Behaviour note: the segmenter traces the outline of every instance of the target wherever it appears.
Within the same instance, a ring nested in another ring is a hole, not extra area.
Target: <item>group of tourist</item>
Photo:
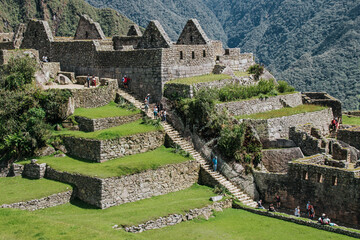
[[[166,109],[165,109],[161,103],[157,103],[156,105],[155,103],[153,110],[153,114],[155,119],[160,119],[162,121],[166,121],[167,115]],[[144,100],[145,110],[146,114],[148,112],[150,105],[150,94],[147,94],[147,95]]]
[[[43,56],[42,58],[42,62],[49,62],[50,61],[47,56]]]
[[[87,87],[90,88],[90,86],[95,86],[96,88],[96,80],[95,75],[91,75],[93,76],[91,78],[89,74],[88,74],[86,79]]]

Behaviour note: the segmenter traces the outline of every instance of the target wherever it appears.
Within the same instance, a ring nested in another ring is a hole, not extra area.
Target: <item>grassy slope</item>
[[[344,115],[343,114],[342,120],[342,124],[353,125],[360,125],[360,117],[351,117]]]
[[[0,1],[0,15],[3,19],[0,23],[0,31],[9,32],[14,31],[19,23],[23,23],[33,18],[43,19],[48,21],[50,25],[54,29],[57,36],[74,36],[78,22],[80,14],[87,14],[95,21],[99,22],[106,36],[118,35],[127,33],[128,28],[133,22],[124,16],[112,9],[98,9],[91,6],[83,0],[70,0],[48,1],[42,1],[44,4],[38,3],[41,1],[30,0],[22,1],[8,0]],[[9,23],[7,27],[4,26],[5,19]],[[56,21],[52,20],[54,15],[56,15]]]
[[[155,126],[146,124],[142,124],[142,120],[141,119],[136,121],[114,127],[93,132],[72,131],[68,130],[56,131],[52,132],[56,135],[63,135],[72,136],[80,138],[93,139],[112,139],[119,138],[119,137],[132,135],[140,133],[144,133],[159,130]]]
[[[210,204],[208,198],[214,195],[209,188],[196,185],[188,189],[169,194],[122,205],[103,210],[95,209],[78,202],[73,202],[77,205],[67,204],[34,212],[5,209],[0,209],[0,239],[122,239],[224,239],[294,239],[298,240],[319,239],[353,239],[348,237],[311,228],[271,218],[261,216],[240,210],[230,209],[217,213],[215,218],[208,220],[195,220],[164,228],[145,232],[140,234],[132,234],[119,230],[112,229],[112,225],[125,225],[138,224],[142,222],[172,213],[180,213],[185,210]]]
[[[115,159],[101,163],[96,163],[83,160],[74,159],[70,157],[65,157],[61,158],[55,157],[44,157],[38,160],[41,163],[46,163],[56,170],[69,172],[72,173],[78,173],[89,176],[96,176],[102,178],[126,175],[132,174],[144,171],[148,169],[155,169],[168,164],[174,164],[184,162],[190,160],[181,155],[173,153],[171,148],[166,148],[162,146],[152,151],[128,156],[116,159]],[[22,161],[21,164],[27,163],[30,161]]]
[[[206,74],[208,75],[203,75],[191,77],[175,79],[167,82],[168,83],[178,83],[190,85],[192,84],[205,82],[209,82],[227,79],[231,79],[231,76],[226,74]]]
[[[280,117],[293,115],[308,112],[320,111],[321,110],[326,109],[326,107],[319,106],[315,105],[299,105],[299,106],[292,108],[288,107],[276,110],[248,115],[241,115],[236,117],[239,119],[265,119],[276,118]]]
[[[0,205],[6,203],[8,204],[22,201],[26,201],[34,199],[38,199],[44,197],[57,193],[66,191],[71,189],[70,185],[50,180],[42,179],[36,180],[32,180],[20,177],[9,177],[7,178],[0,178]]]
[[[141,112],[140,110],[132,111],[123,108],[117,107],[117,103],[111,102],[110,103],[106,105],[101,107],[88,109],[89,108],[77,108],[75,111],[74,115],[79,116],[86,117],[92,119],[120,116],[127,116],[137,114]]]

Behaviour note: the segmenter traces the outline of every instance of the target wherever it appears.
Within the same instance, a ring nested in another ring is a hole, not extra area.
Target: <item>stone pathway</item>
[[[249,196],[232,183],[225,178],[224,176],[217,172],[213,171],[209,163],[201,156],[199,152],[197,152],[191,144],[184,139],[182,137],[177,130],[174,129],[170,124],[166,122],[162,122],[162,125],[165,131],[174,143],[178,144],[182,149],[190,153],[195,160],[200,163],[201,167],[211,176],[218,182],[223,186],[232,194],[233,194],[236,199],[240,201],[244,204],[251,207],[256,207],[257,203]],[[144,107],[142,103],[128,93],[120,89],[119,88],[118,94],[144,112]],[[148,111],[147,116],[153,119],[152,111]]]

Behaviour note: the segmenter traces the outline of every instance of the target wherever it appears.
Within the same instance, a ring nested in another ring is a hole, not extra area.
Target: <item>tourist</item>
[[[145,105],[144,110],[145,108],[145,113],[147,113],[149,108],[149,106],[146,98],[145,97],[144,103]]]
[[[88,74],[86,80],[88,89],[89,87],[90,89],[90,75]]]
[[[301,207],[297,206],[294,211],[294,215],[297,217],[300,217],[300,208]]]
[[[309,209],[310,203],[310,201],[308,201],[306,207],[306,212],[308,217],[310,217]]]
[[[279,195],[276,195],[275,199],[276,201],[277,208],[280,208],[281,206],[281,200]]]
[[[270,204],[269,207],[269,212],[276,212],[276,211],[273,204]]]
[[[309,207],[309,219],[313,220],[315,216],[315,213],[314,206],[310,204]]]
[[[154,106],[154,111],[153,112],[155,120],[156,118],[157,120],[158,114],[158,110],[157,106]]]
[[[125,74],[124,77],[122,79],[124,89],[128,89],[129,80],[130,80]]]
[[[265,209],[262,204],[262,200],[260,199],[257,203],[257,208],[260,209]]]
[[[148,106],[150,103],[150,94],[147,94],[146,98],[145,98],[147,101]]]
[[[96,79],[94,75],[92,75],[92,85],[96,87]]]
[[[213,161],[212,159],[213,165],[213,169],[216,173],[217,169],[217,156],[214,156]]]
[[[163,111],[163,121],[167,122],[166,121],[166,116],[167,114],[165,108]]]
[[[331,122],[331,126],[330,127],[331,131],[336,131],[336,128],[337,122],[335,118],[333,118],[333,120]]]

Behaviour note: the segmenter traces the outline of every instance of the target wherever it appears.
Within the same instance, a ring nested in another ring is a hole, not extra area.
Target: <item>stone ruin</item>
[[[220,41],[210,40],[205,33],[196,19],[190,19],[186,24],[177,41],[173,43],[158,21],[151,21],[142,35],[138,25],[131,26],[127,36],[115,36],[110,40],[105,38],[99,24],[91,20],[88,16],[84,15],[80,19],[74,39],[67,39],[54,37],[47,21],[30,20],[28,24],[19,28],[23,34],[16,34],[16,38],[6,42],[0,42],[0,49],[12,49],[19,48],[34,49],[39,52],[39,57],[46,56],[53,62],[58,62],[62,72],[73,72],[75,76],[94,74],[100,78],[110,78],[119,80],[126,74],[130,79],[129,88],[139,97],[143,98],[146,94],[151,93],[153,101],[159,101],[162,97],[164,83],[175,78],[188,77],[212,73],[216,64],[228,66],[234,71],[244,71],[254,63],[252,54],[242,54],[238,48],[224,50]]]

